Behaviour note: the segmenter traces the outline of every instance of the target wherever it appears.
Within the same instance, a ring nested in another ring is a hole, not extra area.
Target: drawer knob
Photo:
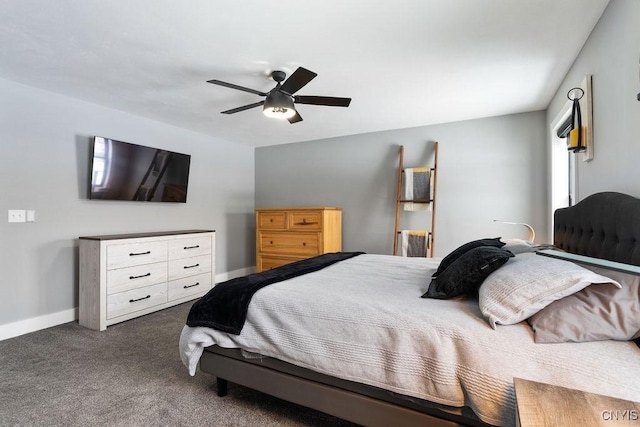
[[[271,217],[270,222],[273,223],[273,219]]]
[[[134,253],[130,253],[129,256],[136,256],[143,255],[147,255],[151,253],[151,251],[145,251],[147,252]]]
[[[199,248],[199,245],[196,245],[192,246],[186,246],[182,249],[186,250]]]
[[[143,300],[148,299],[152,296],[150,295],[146,295],[148,296],[136,299],[132,299],[128,301],[131,303],[132,303]]]
[[[273,245],[273,241],[270,241],[270,244]]]
[[[130,276],[129,279],[132,280],[140,278],[147,277],[151,275],[151,273],[146,273],[148,274],[145,274],[137,276]]]
[[[185,269],[194,268],[199,266],[199,262],[198,264],[196,264],[188,266],[184,266],[183,268]]]
[[[306,242],[303,242],[302,245],[305,246],[306,246]]]
[[[190,285],[184,285],[183,288],[186,289],[194,287],[199,285],[200,284],[198,281],[197,283]]]

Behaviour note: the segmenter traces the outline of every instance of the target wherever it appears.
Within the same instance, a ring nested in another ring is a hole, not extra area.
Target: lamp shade
[[[293,98],[278,91],[271,93],[266,97],[263,108],[263,114],[268,117],[279,119],[288,119],[292,117],[296,114]]]

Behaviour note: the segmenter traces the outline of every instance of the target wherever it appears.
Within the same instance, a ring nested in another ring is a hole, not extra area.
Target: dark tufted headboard
[[[640,265],[640,199],[625,194],[614,192],[604,192],[591,195],[572,207],[557,209],[554,214],[554,246],[571,253],[636,265]]]

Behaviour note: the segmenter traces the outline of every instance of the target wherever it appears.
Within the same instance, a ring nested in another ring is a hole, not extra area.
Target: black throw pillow
[[[492,246],[481,246],[469,250],[463,254],[443,271],[438,277],[432,279],[428,289],[426,293],[421,296],[425,298],[446,299],[461,295],[471,295],[477,297],[480,286],[487,277],[507,262],[509,258],[515,257],[510,251]]]
[[[487,246],[500,248],[506,244],[501,241],[501,237],[497,237],[495,238],[487,238],[471,241],[460,246],[443,258],[436,271],[432,276],[432,279],[436,277],[446,269],[450,265],[468,251],[475,248],[483,246]]]

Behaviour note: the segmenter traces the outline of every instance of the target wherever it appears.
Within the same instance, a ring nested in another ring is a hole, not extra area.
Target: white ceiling
[[[259,146],[410,127],[545,109],[609,0],[327,0],[323,1],[205,0],[0,0],[0,77],[236,142]],[[259,96],[205,83],[213,78],[268,92],[275,84],[268,76],[271,69],[293,72],[300,65],[319,75],[296,94],[352,97],[350,108],[302,105],[297,108],[305,121],[294,124],[263,117],[260,107],[226,116],[219,112],[262,100]]]

